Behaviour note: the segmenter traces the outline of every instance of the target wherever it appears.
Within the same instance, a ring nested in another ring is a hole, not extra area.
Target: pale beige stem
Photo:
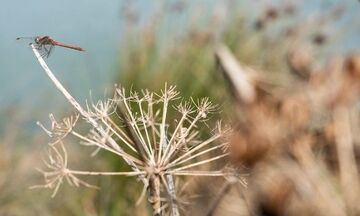
[[[349,109],[345,107],[339,107],[335,109],[334,116],[336,136],[337,151],[339,162],[341,184],[345,195],[345,199],[346,199],[349,206],[350,212],[354,212],[359,209],[357,200],[359,189],[358,185],[359,179],[354,152],[353,137],[351,130],[351,119]]]
[[[160,189],[161,181],[160,176],[156,175],[152,175],[149,179],[148,192],[149,190],[149,203],[151,204],[153,211],[153,215],[156,216],[160,216],[162,215],[161,208]]]

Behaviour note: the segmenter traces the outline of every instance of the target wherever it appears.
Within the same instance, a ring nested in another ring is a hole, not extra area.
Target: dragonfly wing
[[[44,57],[47,57],[45,58],[49,57],[50,51],[50,47],[49,47],[45,45],[43,45],[44,53]]]
[[[37,48],[42,57],[47,58],[49,57],[52,51],[54,46],[52,45],[50,45],[46,44],[48,45],[41,44],[43,45],[38,45],[38,47]]]
[[[47,57],[49,57],[53,51],[55,47],[54,45],[49,45],[48,48],[49,46],[48,51]]]

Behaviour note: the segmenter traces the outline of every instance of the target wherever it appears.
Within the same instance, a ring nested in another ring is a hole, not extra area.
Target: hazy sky
[[[119,14],[120,2],[113,0],[102,1],[72,0],[53,1],[39,0],[24,1],[14,0],[3,0],[0,9],[0,24],[1,28],[0,41],[0,70],[1,88],[0,101],[1,105],[27,101],[27,103],[38,102],[37,96],[41,95],[45,100],[54,100],[54,89],[43,74],[31,51],[27,46],[28,41],[19,42],[14,39],[21,36],[50,35],[56,39],[64,42],[78,44],[86,49],[85,53],[72,52],[58,47],[48,60],[49,65],[69,89],[74,89],[75,94],[80,94],[78,86],[80,85],[87,89],[94,88],[103,88],[110,80],[109,71],[114,71],[116,60],[117,49],[116,45],[121,37],[119,33],[120,18]]]

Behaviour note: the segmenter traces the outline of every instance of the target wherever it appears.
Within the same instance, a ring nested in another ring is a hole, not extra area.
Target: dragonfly
[[[57,41],[48,36],[36,36],[34,37],[19,37],[15,39],[18,40],[25,39],[29,39],[33,40],[33,42],[29,44],[31,44],[35,45],[35,47],[40,53],[42,57],[44,57],[48,58],[54,49],[55,46],[57,46],[74,50],[81,51],[85,51],[84,49],[78,46],[74,45],[65,44]]]

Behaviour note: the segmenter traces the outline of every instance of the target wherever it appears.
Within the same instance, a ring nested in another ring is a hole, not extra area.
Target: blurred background
[[[79,45],[87,51],[79,53],[57,47],[47,61],[54,73],[79,102],[83,104],[90,94],[95,100],[108,95],[115,83],[136,89],[148,88],[156,91],[164,86],[165,82],[176,85],[184,97],[195,97],[208,96],[223,107],[222,118],[229,123],[234,114],[229,88],[217,68],[214,56],[214,48],[221,43],[226,44],[241,62],[264,72],[270,83],[275,84],[290,85],[291,76],[287,58],[294,49],[307,50],[316,61],[311,62],[312,70],[320,69],[332,58],[358,52],[360,48],[360,3],[354,0],[318,0],[314,1],[268,0],[210,0],[188,1],[175,0],[150,2],[145,0],[71,1],[51,2],[42,0],[24,1],[12,1],[4,0],[0,8],[0,83],[0,215],[143,215],[147,205],[145,201],[135,208],[135,203],[141,192],[141,187],[137,186],[129,179],[102,177],[92,179],[93,183],[102,187],[100,191],[90,189],[63,187],[54,199],[50,198],[51,192],[44,190],[28,190],[29,186],[38,184],[41,179],[35,168],[41,165],[40,153],[47,142],[47,135],[36,126],[36,120],[48,125],[48,113],[54,113],[58,118],[67,115],[74,110],[43,73],[26,41],[15,41],[17,37],[43,35],[48,35],[61,42]],[[71,157],[75,167],[96,170],[121,170],[123,164],[109,155],[100,155],[96,161],[89,156],[90,151],[75,145]]]

